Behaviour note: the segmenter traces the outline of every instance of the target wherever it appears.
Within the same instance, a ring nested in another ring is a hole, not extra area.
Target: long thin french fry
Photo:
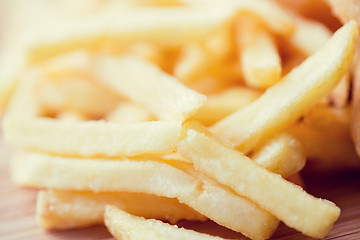
[[[274,40],[272,36],[261,22],[253,16],[245,16],[238,19],[236,29],[236,36],[239,60],[246,84],[251,87],[264,89],[270,87],[280,80],[281,74],[281,60]]]
[[[253,160],[271,172],[279,174],[284,178],[286,178],[298,172],[305,166],[306,158],[305,154],[300,142],[290,135],[283,133],[273,138],[268,141],[257,151],[256,150],[252,158]]]
[[[299,187],[285,180],[278,175],[270,172],[260,166],[239,152],[226,147],[209,137],[194,130],[190,129],[186,138],[178,144],[178,149],[181,154],[189,159],[193,160],[195,167],[206,174],[213,177],[218,181],[234,190],[238,194],[246,197],[255,202],[281,220],[286,224],[310,236],[320,238],[324,237],[329,231],[334,223],[340,215],[340,209],[334,204],[326,200],[318,199],[308,194]]]
[[[358,27],[355,21],[351,21],[338,30],[330,40],[317,52],[302,63],[301,65],[294,69],[277,84],[270,88],[259,98],[249,105],[228,116],[211,127],[211,131],[225,142],[230,145],[238,147],[241,151],[248,152],[260,142],[274,133],[286,127],[295,121],[303,114],[317,101],[322,97],[327,95],[349,69],[354,55],[357,44]]]
[[[180,203],[175,199],[155,196],[150,194],[140,193],[121,192],[115,193],[100,193],[73,191],[41,190],[38,194],[37,200],[36,215],[37,223],[41,226],[48,229],[63,229],[78,228],[103,223],[104,219],[104,210],[106,205],[111,204],[116,206],[130,213],[138,216],[142,216],[146,218],[153,218],[167,220],[172,223],[175,223],[182,219],[202,221],[206,220],[206,218],[189,207]]]
[[[195,232],[195,231],[182,228],[159,221],[160,220],[150,219],[146,220],[145,218],[132,215],[123,210],[111,205],[106,206],[104,216],[105,220],[105,224],[108,229],[116,239],[139,240],[145,239],[150,240],[162,240],[175,239],[180,240],[184,239],[193,240],[224,240],[223,238],[217,237],[212,236],[207,234]]]
[[[194,91],[180,83],[176,78],[164,72],[158,67],[138,58],[130,56],[118,57],[104,56],[96,58],[96,63],[94,71],[95,76],[102,82],[112,88],[121,95],[141,104],[148,107],[160,120],[175,121],[183,121],[196,112],[197,109],[201,107],[206,100],[205,96]]]
[[[131,160],[81,159],[57,157],[39,153],[24,152],[14,155],[11,168],[14,182],[23,186],[29,186],[41,188],[102,192],[141,192],[169,198],[176,198],[201,214],[211,219],[221,225],[243,234],[253,239],[268,239],[276,228],[279,221],[274,217],[247,199],[239,196],[232,191],[206,176],[194,170],[192,166],[178,161],[171,163],[167,160],[161,161],[155,161],[149,160],[145,161]]]

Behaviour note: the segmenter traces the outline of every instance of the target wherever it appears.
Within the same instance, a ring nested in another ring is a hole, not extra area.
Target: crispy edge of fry
[[[251,87],[263,89],[271,86],[280,80],[281,74],[281,62],[278,50],[274,40],[272,36],[258,19],[250,15],[244,16],[237,19],[236,28],[236,39],[238,50],[237,48],[240,63],[246,84]]]
[[[224,238],[216,237],[210,235],[189,230],[165,223],[158,220],[152,219],[145,219],[145,218],[132,215],[116,207],[108,204],[105,208],[104,219],[105,217],[105,224],[107,228],[113,236],[117,239],[139,240],[143,239],[156,240],[178,239],[201,240],[220,240]]]
[[[180,203],[175,199],[155,196],[150,194],[140,193],[121,192],[117,193],[104,193],[82,192],[69,191],[49,190],[40,190],[37,199],[36,215],[37,223],[42,227],[48,229],[63,229],[80,228],[97,224],[103,223],[103,216],[105,207],[108,203],[114,205],[130,213],[138,216],[142,216],[146,218],[153,218],[167,220],[173,224],[183,219],[194,221],[205,221],[207,218],[192,209],[186,205]]]
[[[323,237],[328,233],[340,214],[340,210],[336,205],[329,201],[316,198],[308,194],[299,187],[285,180],[278,175],[268,171],[239,152],[224,146],[215,141],[209,137],[190,129],[186,138],[178,143],[178,151],[184,156],[192,160],[196,168],[213,177],[218,181],[234,190],[237,193],[248,198],[270,212],[281,220],[287,225],[296,229],[307,235],[319,238]]]
[[[260,148],[254,154],[251,158],[256,162],[271,172],[279,174],[284,178],[286,178],[298,172],[305,166],[306,158],[304,151],[300,142],[290,135],[285,133],[283,133],[270,139]]]
[[[252,149],[262,140],[275,132],[280,130],[286,127],[300,117],[317,100],[331,92],[332,88],[340,81],[342,77],[350,68],[357,44],[358,31],[358,27],[355,21],[351,21],[338,30],[328,42],[317,52],[288,74],[277,84],[270,88],[254,102],[230,115],[217,123],[210,128],[211,131],[229,145],[235,146],[246,153]]]
[[[142,192],[170,198],[176,198],[181,202],[191,207],[198,212],[221,225],[243,234],[253,239],[266,239],[270,237],[278,225],[279,221],[269,213],[247,199],[239,196],[226,187],[219,184],[214,180],[198,172],[190,165],[175,161],[170,165],[169,160],[160,161],[119,160],[121,161],[100,159],[99,160],[89,159],[64,158],[37,153],[25,152],[14,154],[11,166],[13,181],[19,185],[54,189],[102,192],[107,191],[115,191]],[[114,181],[118,176],[122,176],[122,181]],[[76,169],[82,169],[81,173]]]
[[[159,68],[147,62],[133,56],[114,57],[108,56],[97,57],[95,70],[93,71],[95,75],[101,82],[114,89],[119,94],[148,107],[160,120],[177,121],[183,121],[193,114],[203,105],[206,100],[206,96],[188,88],[182,84],[174,77],[164,72]]]

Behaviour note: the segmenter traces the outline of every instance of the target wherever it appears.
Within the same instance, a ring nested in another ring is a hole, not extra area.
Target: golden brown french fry
[[[103,223],[103,218],[105,206],[109,204],[114,205],[132,214],[145,217],[166,220],[174,224],[180,220],[184,219],[194,221],[204,221],[206,218],[189,207],[180,203],[175,199],[155,196],[150,194],[140,193],[121,192],[115,193],[101,193],[51,190],[41,190],[38,194],[37,200],[36,215],[37,222],[41,227],[49,229],[64,229],[79,228]]]
[[[186,138],[178,143],[178,151],[184,156],[192,160],[196,168],[208,175],[213,177],[218,181],[234,190],[238,194],[244,196],[255,202],[281,220],[287,225],[296,229],[309,236],[320,238],[325,237],[340,214],[340,209],[334,204],[326,200],[318,199],[308,194],[299,187],[285,180],[278,175],[270,172],[263,168],[241,153],[237,151],[224,146],[211,138],[194,130],[190,129]]]
[[[121,123],[122,124],[127,123],[131,123],[149,121],[155,120],[155,119],[149,111],[145,108],[136,104],[135,104],[128,102],[122,102],[112,111],[108,113],[105,117],[105,119],[111,122]]]
[[[239,196],[232,191],[206,176],[194,170],[192,166],[178,161],[171,163],[167,160],[161,161],[148,160],[144,161],[133,160],[79,159],[58,157],[39,153],[24,152],[14,155],[11,168],[14,182],[23,186],[69,190],[104,192],[141,192],[169,198],[176,198],[181,202],[191,207],[196,211],[221,225],[243,234],[253,239],[266,239],[270,237],[276,228],[279,222],[276,218],[247,199]]]
[[[105,56],[97,58],[94,72],[95,76],[102,82],[121,95],[141,104],[147,107],[157,116],[159,120],[176,121],[183,121],[196,112],[196,110],[202,106],[206,100],[206,96],[200,94],[181,84],[177,79],[161,70],[157,67],[138,58],[131,56],[118,57]]]
[[[184,239],[195,240],[221,240],[224,238],[216,237],[207,234],[195,232],[195,231],[182,228],[159,221],[160,220],[150,219],[146,220],[145,218],[132,215],[112,205],[106,206],[104,215],[106,227],[115,238],[121,240],[121,239],[134,240],[161,240],[176,239],[180,240]]]
[[[328,42],[317,52],[288,74],[277,84],[266,91],[262,96],[252,103],[223,119],[211,127],[211,131],[225,142],[230,145],[238,147],[241,151],[248,152],[261,141],[292,123],[308,110],[312,105],[322,97],[327,95],[349,69],[354,55],[357,43],[358,27],[354,21],[351,21],[338,30]]]
[[[290,15],[280,6],[276,3],[271,1],[247,0],[228,0],[220,2],[216,0],[178,0],[181,2],[191,5],[199,6],[203,7],[206,6],[210,6],[218,9],[229,8],[233,11],[238,12],[241,14],[246,13],[250,13],[255,15],[261,19],[273,33],[274,32],[277,34],[287,36],[291,35],[295,27],[294,22]]]
[[[271,34],[267,30],[265,26],[257,19],[251,15],[245,16],[239,18],[236,23],[236,37],[239,59],[245,82],[250,87],[264,89],[273,85],[280,80],[281,72],[281,60],[274,40]]]
[[[254,155],[250,158],[271,172],[279,174],[284,178],[286,178],[298,172],[305,166],[306,158],[305,154],[300,142],[290,135],[285,133],[283,133],[272,138],[265,143],[265,145],[261,146],[258,151],[255,151]]]
[[[207,100],[203,106],[199,108],[199,109],[190,119],[199,121],[203,124],[207,126],[211,125],[230,114],[243,107],[249,104],[255,100],[260,96],[260,92],[258,91],[242,87],[232,87],[221,92],[214,94],[208,95]]]

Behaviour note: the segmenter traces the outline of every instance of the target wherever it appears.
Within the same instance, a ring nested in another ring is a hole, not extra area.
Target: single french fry
[[[225,142],[230,145],[238,147],[243,152],[247,153],[261,141],[278,131],[283,129],[295,121],[303,114],[317,101],[331,92],[332,88],[339,82],[345,73],[349,70],[355,51],[357,43],[358,27],[355,21],[351,21],[338,30],[328,42],[317,52],[288,74],[277,84],[270,88],[260,97],[254,102],[230,115],[217,123],[210,128],[213,133]]]
[[[332,32],[323,24],[313,20],[309,20],[295,14],[292,15],[296,23],[296,27],[294,33],[290,37],[289,41],[298,49],[307,56],[314,54],[318,50],[331,38]]]
[[[205,96],[194,91],[181,84],[177,79],[161,70],[157,67],[138,58],[130,56],[118,57],[104,56],[97,59],[94,71],[95,76],[102,82],[121,95],[141,104],[147,107],[157,116],[159,120],[183,121],[196,112],[196,110],[202,106],[206,100]]]
[[[112,111],[108,113],[105,117],[105,119],[111,122],[120,123],[122,124],[127,123],[133,123],[138,122],[151,121],[155,120],[155,119],[149,111],[145,108],[135,104],[127,102],[122,102]]]
[[[284,178],[286,178],[298,172],[305,166],[306,158],[305,154],[300,142],[290,135],[283,133],[269,140],[257,151],[255,151],[254,155],[250,158],[271,172],[279,174]]]
[[[312,170],[329,171],[343,169],[354,169],[360,167],[360,162],[355,150],[354,143],[352,142],[350,130],[351,109],[349,107],[345,108],[339,108],[316,106],[304,116],[303,120],[290,127],[288,131],[301,142],[308,160],[307,165],[307,169]]]
[[[341,21],[343,23],[345,23],[351,20],[356,20],[359,24],[360,22],[360,15],[359,11],[360,3],[356,0],[326,0],[327,3],[329,3],[333,14],[338,17]]]
[[[281,60],[274,40],[272,36],[258,19],[249,15],[250,16],[244,16],[239,18],[236,23],[236,37],[239,59],[245,82],[249,87],[264,89],[270,87],[280,80],[281,72]]]
[[[11,168],[14,182],[23,186],[69,190],[104,192],[140,192],[170,198],[176,198],[181,202],[191,207],[196,211],[221,225],[243,234],[253,239],[266,239],[270,237],[276,228],[279,222],[276,218],[247,199],[239,196],[232,191],[206,176],[194,170],[192,166],[178,161],[171,162],[167,160],[159,161],[149,160],[145,161],[133,160],[79,159],[58,157],[39,153],[24,152],[14,155]]]
[[[104,215],[106,227],[115,238],[121,240],[121,239],[134,240],[161,240],[176,239],[180,240],[184,239],[195,240],[220,240],[224,238],[216,237],[207,234],[201,233],[196,232],[192,230],[188,230],[153,219],[146,220],[145,218],[132,215],[112,205],[106,206]]]
[[[179,59],[175,66],[174,71],[174,75],[181,81],[186,83],[187,82],[194,81],[198,78],[208,70],[212,64],[212,60],[210,55],[204,48],[204,47],[197,43],[193,43],[185,46],[182,48]]]
[[[198,120],[203,124],[207,126],[211,125],[239,109],[249,104],[255,100],[260,96],[260,92],[250,89],[242,87],[232,87],[221,92],[214,94],[208,95],[207,100],[203,106],[199,108],[199,110],[189,119]]]
[[[47,78],[42,81],[38,81],[34,94],[36,98],[32,101],[37,101],[41,112],[46,114],[48,112],[58,113],[64,111],[78,112],[86,116],[90,119],[92,118],[96,119],[102,117],[108,112],[114,109],[120,100],[120,97],[113,92],[96,82],[81,76],[77,76],[73,74],[66,75],[62,74],[55,77],[55,76]]]
[[[109,204],[114,205],[130,213],[138,216],[142,216],[146,218],[153,218],[166,220],[174,224],[180,220],[184,219],[194,221],[204,221],[206,218],[189,207],[180,203],[175,199],[155,196],[150,194],[125,192],[113,193],[101,193],[51,190],[41,190],[38,194],[37,200],[36,213],[37,223],[42,227],[48,229],[64,229],[79,228],[103,223],[105,206]]]
[[[274,2],[270,1],[262,1],[254,0],[256,1],[240,0],[228,0],[220,2],[216,0],[179,0],[179,1],[190,5],[201,6],[210,6],[218,9],[229,8],[236,12],[240,14],[246,13],[250,13],[255,15],[262,20],[271,31],[277,34],[285,36],[289,36],[294,32],[295,24],[292,18],[281,6]]]
[[[44,32],[34,35],[31,41],[28,45],[28,62],[37,62],[57,54],[77,49],[86,49],[98,51],[105,46],[119,47],[146,39],[147,42],[157,44],[164,47],[178,47],[184,44],[201,39],[209,34],[216,29],[224,24],[234,16],[234,13],[228,9],[202,8],[202,14],[198,14],[199,9],[195,7],[168,7],[164,8],[148,7],[141,8],[132,8],[118,11],[100,8],[90,14],[86,15],[79,20],[74,17],[70,17],[52,18],[52,28],[57,30],[53,32]],[[121,20],[126,18],[126,22]]]
[[[320,238],[325,237],[340,214],[340,209],[334,204],[326,200],[318,199],[308,194],[299,187],[285,180],[278,175],[268,171],[241,153],[237,151],[224,146],[210,138],[194,130],[190,129],[186,138],[178,143],[178,151],[184,156],[192,160],[195,167],[206,174],[213,177],[218,181],[234,190],[238,194],[246,197],[255,202],[281,220],[287,225],[296,229],[309,236]]]
[[[359,52],[358,55],[354,64],[353,76],[352,99],[352,111],[350,127],[351,129],[351,134],[353,141],[355,145],[357,154],[360,156],[360,61]]]

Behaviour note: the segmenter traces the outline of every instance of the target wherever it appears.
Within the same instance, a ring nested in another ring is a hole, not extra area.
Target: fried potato
[[[333,14],[338,17],[341,21],[341,22],[345,23],[353,19],[360,23],[360,3],[356,0],[326,0],[327,3],[330,4],[331,8]]]
[[[181,135],[182,127],[180,122],[167,122],[163,121],[145,122],[126,124],[119,124],[102,121],[93,121],[77,122],[61,121],[54,119],[37,116],[38,112],[37,106],[34,102],[34,86],[39,76],[36,68],[33,72],[29,72],[18,87],[13,97],[6,115],[3,121],[4,137],[6,142],[10,145],[21,147],[27,149],[35,149],[41,151],[59,154],[82,156],[104,155],[111,156],[132,156],[151,153],[164,154],[171,153],[175,150],[177,141]]]
[[[294,18],[296,23],[296,27],[294,33],[290,38],[289,41],[297,48],[303,53],[307,56],[314,54],[318,50],[331,38],[332,32],[324,25],[320,23],[313,20],[309,20],[294,14]]]
[[[360,156],[360,61],[359,52],[358,55],[354,64],[353,82],[352,95],[353,96],[352,101],[352,106],[351,126],[350,124],[352,138],[355,144],[357,154]]]
[[[334,204],[326,200],[318,199],[308,194],[299,187],[285,180],[278,175],[270,172],[260,166],[239,152],[235,150],[225,147],[212,139],[194,130],[190,129],[187,137],[178,143],[178,150],[183,156],[193,160],[195,167],[206,174],[213,177],[218,181],[234,190],[238,194],[244,196],[255,202],[281,220],[287,225],[296,229],[309,236],[320,238],[325,237],[340,214],[340,209]]]
[[[274,40],[272,36],[261,22],[253,16],[245,16],[238,19],[236,25],[236,37],[239,59],[244,77],[245,83],[250,87],[264,89],[273,85],[280,80],[281,72],[281,60]]]
[[[349,103],[350,97],[350,75],[348,74],[347,73],[333,90],[328,97],[328,101],[333,105],[337,108],[342,108],[346,107]]]
[[[191,230],[188,230],[153,219],[146,220],[145,218],[135,216],[128,213],[114,206],[108,205],[105,209],[104,217],[106,226],[111,233],[116,239],[141,240],[161,240],[176,239],[180,240],[184,239],[195,240],[220,240],[224,238],[211,236],[203,233],[199,233]]]
[[[268,239],[275,230],[279,222],[276,218],[247,199],[239,196],[232,191],[193,169],[190,165],[177,161],[170,164],[168,160],[164,161],[155,161],[149,160],[145,161],[133,160],[80,159],[56,157],[39,153],[23,152],[14,156],[11,166],[13,181],[18,184],[24,186],[69,190],[104,192],[138,192],[171,198],[176,198],[181,202],[191,207],[196,211],[221,225],[243,234],[253,239]]]
[[[59,76],[38,81],[34,94],[37,98],[32,101],[37,101],[41,112],[45,115],[48,113],[58,113],[64,111],[68,111],[77,112],[91,119],[97,119],[103,116],[115,108],[120,101],[120,97],[113,92],[96,82],[74,74],[70,74],[67,76]]]
[[[103,223],[105,206],[109,204],[114,205],[130,213],[138,216],[142,216],[146,218],[153,218],[166,220],[174,224],[180,220],[184,219],[189,220],[204,221],[206,218],[189,207],[180,203],[175,199],[155,196],[150,194],[140,193],[121,192],[115,193],[101,193],[51,190],[40,190],[37,198],[36,215],[37,223],[42,227],[48,229],[68,229],[84,227]]]
[[[281,130],[292,123],[303,114],[317,101],[331,92],[332,88],[339,82],[345,73],[349,70],[355,51],[357,43],[358,28],[355,22],[351,21],[335,33],[333,37],[317,52],[288,74],[277,84],[267,90],[262,96],[252,103],[218,122],[210,128],[213,133],[229,145],[235,146],[246,153],[255,147],[258,143],[277,131]]]
[[[254,0],[250,1],[246,0],[228,0],[220,2],[216,0],[178,0],[181,2],[186,3],[190,5],[201,6],[201,7],[210,6],[219,9],[228,8],[240,14],[246,13],[250,13],[255,15],[262,20],[263,23],[273,32],[280,35],[287,36],[291,35],[293,33],[295,25],[293,20],[289,14],[280,6],[276,3],[271,1],[262,1]]]
[[[97,59],[94,71],[95,76],[102,82],[117,92],[121,95],[141,104],[147,107],[157,116],[159,120],[176,121],[183,121],[193,114],[206,101],[206,97],[184,86],[173,77],[160,70],[159,68],[135,57],[129,56],[119,57],[104,56]]]
[[[255,100],[260,96],[260,92],[255,90],[250,89],[243,87],[233,87],[215,94],[207,95],[207,100],[203,106],[199,108],[199,109],[190,119],[199,121],[203,124],[207,126],[211,125],[232,113],[241,108],[249,104]]]
[[[298,172],[305,166],[306,158],[305,154],[300,142],[290,135],[283,133],[269,140],[255,152],[251,158],[256,162],[271,172],[279,174],[284,178],[286,178]]]
[[[136,104],[131,103],[127,102],[122,102],[112,111],[108,113],[104,118],[108,121],[122,124],[127,123],[133,123],[138,122],[151,121],[155,120],[155,117],[145,108]]]

